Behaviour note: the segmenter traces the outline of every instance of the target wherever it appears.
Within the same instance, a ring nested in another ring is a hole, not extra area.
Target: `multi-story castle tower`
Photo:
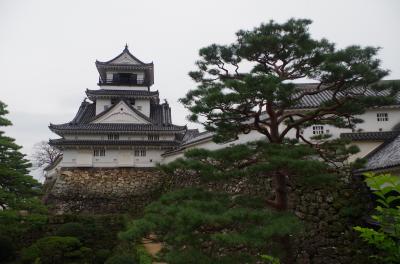
[[[161,160],[161,154],[179,145],[186,131],[186,127],[172,124],[171,115],[171,110],[167,102],[160,104],[159,93],[150,89],[154,82],[154,72],[153,63],[144,63],[131,54],[126,46],[122,53],[110,61],[105,62],[95,61],[99,74],[99,90],[86,90],[86,94],[90,101],[84,100],[72,121],[62,124],[50,124],[49,129],[62,138],[50,140],[50,144],[62,150],[63,156],[60,165],[62,167],[152,167]]]

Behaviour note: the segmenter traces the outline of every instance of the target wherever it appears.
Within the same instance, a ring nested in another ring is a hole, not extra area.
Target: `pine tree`
[[[199,70],[188,73],[198,85],[195,89],[191,90],[180,100],[191,113],[189,120],[203,124],[208,131],[215,132],[214,140],[218,142],[234,139],[241,133],[248,133],[254,130],[265,135],[270,144],[283,144],[290,131],[294,132],[298,140],[314,146],[320,156],[327,161],[337,154],[333,149],[306,139],[300,131],[313,124],[327,124],[344,128],[354,128],[355,124],[363,122],[355,116],[362,114],[367,107],[393,103],[398,87],[396,83],[377,83],[389,72],[380,68],[380,62],[376,57],[379,48],[370,47],[350,46],[343,49],[337,49],[334,44],[325,39],[317,40],[311,38],[308,28],[312,21],[305,19],[291,19],[285,23],[279,24],[272,21],[250,30],[241,30],[236,33],[237,38],[235,42],[229,45],[221,45],[213,44],[199,50],[200,60],[196,62]],[[276,188],[276,198],[268,204],[285,211],[287,205],[286,179],[288,175],[275,172]],[[306,96],[323,95],[328,98],[320,105],[310,109],[295,110]],[[317,84],[311,89],[303,89],[295,84],[295,80],[310,79]],[[319,143],[328,139],[320,136]],[[333,144],[340,145],[338,140]]]
[[[3,209],[15,209],[27,203],[27,199],[38,196],[40,184],[29,175],[29,169],[31,165],[25,157],[25,155],[20,152],[21,147],[16,144],[14,139],[5,135],[4,131],[0,131],[0,207]],[[0,101],[0,127],[13,125],[10,121],[4,117],[8,112],[4,103]]]
[[[220,187],[232,180],[238,182],[246,182],[250,185],[255,185],[261,177],[269,177],[268,173],[284,172],[292,177],[293,183],[306,184],[326,184],[335,182],[337,174],[329,165],[314,158],[316,151],[307,145],[297,144],[290,142],[283,144],[270,144],[265,141],[259,141],[212,151],[203,149],[193,149],[186,152],[185,157],[160,167],[168,175],[178,174],[178,181],[185,181],[188,175],[197,175],[200,181],[199,185],[177,190],[176,182],[171,186],[164,186],[170,191],[147,207],[142,218],[132,222],[127,231],[120,235],[124,238],[135,241],[140,243],[143,237],[151,237],[157,241],[162,241],[165,245],[160,259],[169,263],[257,263],[261,261],[261,255],[266,254],[278,256],[290,263],[291,259],[290,243],[287,242],[290,235],[295,235],[301,228],[301,223],[294,215],[288,212],[279,212],[265,206],[265,197],[259,193],[246,193],[228,192]]]

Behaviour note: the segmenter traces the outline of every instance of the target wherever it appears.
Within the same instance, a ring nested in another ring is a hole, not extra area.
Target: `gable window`
[[[136,106],[136,109],[140,111],[142,110],[142,106]]]
[[[388,113],[377,113],[377,121],[379,122],[383,122],[388,121]]]
[[[324,126],[322,125],[315,125],[312,127],[313,133],[313,135],[319,135],[324,134]]]
[[[94,149],[93,151],[93,155],[96,157],[101,156],[105,156],[105,149],[103,148],[97,148],[99,149]]]
[[[108,134],[108,140],[119,140],[119,134]]]
[[[134,156],[146,156],[146,150],[145,149],[141,149],[141,150],[136,149],[135,151],[134,149]]]
[[[149,135],[148,136],[148,140],[153,141],[158,141],[159,139],[159,135],[157,134],[152,134],[154,135],[151,134]]]

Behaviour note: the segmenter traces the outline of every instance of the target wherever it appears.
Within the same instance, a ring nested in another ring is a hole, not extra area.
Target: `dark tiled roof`
[[[58,139],[54,139],[49,141],[50,146],[51,145],[58,146],[73,146],[77,145],[86,146],[96,145],[101,146],[116,146],[120,145],[135,146],[168,146],[173,147],[178,145],[180,143],[177,141],[152,141],[144,140],[140,141],[136,140],[74,140]]]
[[[327,90],[314,95],[309,95],[305,96],[301,99],[299,101],[295,106],[291,107],[292,109],[315,108],[321,105],[322,103],[330,101],[332,99],[333,91]],[[357,87],[350,90],[354,93],[361,94],[368,96],[383,96],[388,95],[388,91],[375,92],[371,89],[364,90],[362,87]],[[317,87],[317,84],[313,83],[308,84],[296,84],[296,87],[303,90],[309,90],[311,91]],[[396,106],[400,106],[400,94],[397,94],[396,98]],[[337,97],[340,98],[344,93],[338,93]]]
[[[400,131],[383,131],[381,132],[360,132],[346,133],[342,133],[341,132],[340,137],[345,139],[349,139],[353,141],[371,141],[375,140],[379,141],[383,140],[383,141],[394,138],[395,137],[400,133]]]
[[[392,139],[387,141],[380,146],[376,149],[366,156],[367,161],[364,168],[357,171],[360,172],[368,171],[381,170],[391,168],[398,166],[400,166],[400,135]]]
[[[64,124],[56,125],[51,124],[49,127],[52,131],[58,134],[63,134],[66,132],[72,133],[79,132],[87,133],[88,132],[92,133],[101,132],[135,132],[158,131],[186,131],[186,126],[169,125],[161,126],[163,125],[145,124],[113,123],[98,123],[78,124],[72,125],[69,123]]]
[[[88,133],[113,132],[130,133],[152,131],[164,131],[177,132],[181,133],[186,131],[186,126],[179,126],[164,122],[165,111],[170,109],[167,104],[151,104],[150,111],[150,118],[146,116],[142,113],[130,106],[130,104],[126,102],[128,106],[140,116],[150,122],[150,124],[113,123],[90,123],[95,119],[109,111],[112,107],[96,116],[95,114],[96,108],[95,104],[83,101],[77,113],[71,122],[62,124],[50,124],[49,129],[60,135],[67,133],[78,133],[76,132]],[[163,107],[165,108],[163,112]]]
[[[140,63],[140,65],[145,66],[151,66],[154,64],[152,63],[145,63],[140,60],[137,58],[131,53],[130,52],[127,46],[125,46],[124,50],[118,55],[114,58],[108,61],[104,62],[96,61],[96,65],[107,65],[112,64],[112,62],[120,57],[124,54],[126,54],[132,58],[136,61]]]
[[[87,96],[90,98],[103,97],[101,96],[113,97],[134,98],[143,98],[158,97],[160,92],[156,91],[151,91],[131,90],[117,90],[107,89],[91,90],[87,89],[86,92]]]
[[[88,123],[95,115],[96,108],[94,104],[84,101],[79,108],[77,113],[74,118],[69,124],[75,124]]]

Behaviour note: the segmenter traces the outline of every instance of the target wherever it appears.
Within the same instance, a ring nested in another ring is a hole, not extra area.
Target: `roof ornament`
[[[126,42],[125,49],[123,50],[128,50],[128,44]]]

